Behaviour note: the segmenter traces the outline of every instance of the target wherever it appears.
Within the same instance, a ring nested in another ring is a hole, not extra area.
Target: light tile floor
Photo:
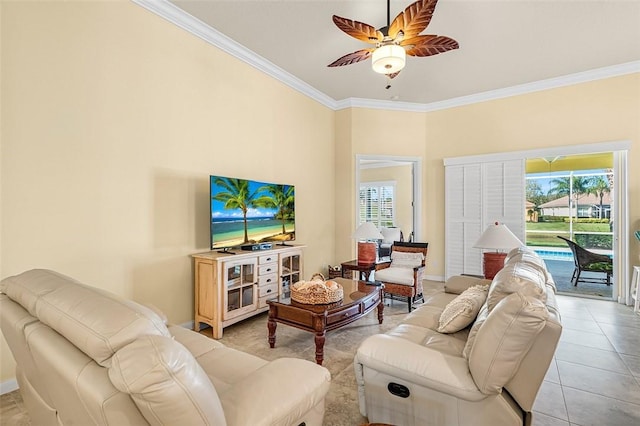
[[[580,298],[561,295],[557,297],[563,324],[563,333],[553,361],[534,405],[534,426],[640,426],[640,316],[633,313],[632,308],[608,301]],[[18,391],[3,395],[0,399],[0,424],[8,426],[29,425],[29,420]],[[359,426],[362,420],[332,412],[327,415],[325,425],[332,425]],[[406,305],[397,304],[403,312]]]
[[[563,327],[562,335],[553,361],[534,405],[534,426],[610,426],[640,426],[640,316],[633,313],[632,308],[609,301],[563,296],[557,296]]]

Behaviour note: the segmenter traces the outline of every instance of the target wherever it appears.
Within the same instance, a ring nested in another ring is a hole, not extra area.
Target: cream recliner
[[[405,318],[401,324],[389,332],[369,337],[358,348],[354,361],[361,413],[371,422],[392,424],[397,426],[454,425],[530,425],[532,420],[532,408],[538,391],[552,360],[562,329],[555,299],[555,285],[542,260],[532,250],[522,247],[511,251],[505,261],[505,266],[492,281],[465,276],[452,277],[444,284],[444,291],[435,291],[429,296],[425,293],[425,303]]]
[[[269,362],[226,346],[219,342],[182,327],[166,324],[166,319],[154,310],[98,289],[81,284],[63,275],[47,270],[32,270],[3,280],[0,287],[0,326],[17,364],[16,374],[23,400],[34,425],[282,425],[322,425],[324,413],[324,400],[330,384],[330,375],[327,369],[305,360],[284,358]]]

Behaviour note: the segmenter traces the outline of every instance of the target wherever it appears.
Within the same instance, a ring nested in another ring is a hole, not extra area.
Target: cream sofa
[[[531,250],[521,247],[510,252],[505,260],[505,266],[492,281],[466,276],[451,277],[441,289],[428,294],[425,287],[425,303],[406,317],[400,325],[387,333],[369,337],[360,345],[355,356],[354,365],[359,393],[360,412],[370,421],[398,425],[531,425],[532,408],[538,391],[552,360],[562,328],[555,298],[555,285],[542,260]]]
[[[63,275],[47,270],[32,270],[3,280],[0,285],[0,316],[2,332],[17,362],[17,380],[32,423],[36,425],[274,425],[322,425],[324,413],[324,400],[330,384],[330,373],[324,368],[306,360],[285,358],[269,362],[226,346],[193,331],[174,325],[166,325],[166,319],[156,310],[79,283]]]

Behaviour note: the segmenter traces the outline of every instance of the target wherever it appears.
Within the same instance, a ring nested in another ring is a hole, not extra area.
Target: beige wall
[[[427,113],[411,113],[357,108],[339,113],[350,117],[351,127],[347,129],[352,160],[356,154],[415,156],[423,158],[423,178],[421,233],[415,240],[429,242],[428,276],[444,276],[444,158],[556,147],[615,141],[629,141],[633,144],[629,154],[629,222],[631,231],[640,228],[640,170],[633,164],[640,164],[640,74],[633,74],[492,101]],[[352,176],[351,192],[336,192],[336,205],[352,203],[354,181]],[[637,261],[640,247],[630,233],[630,265]],[[353,229],[354,216],[346,216],[352,220],[350,226],[338,221],[336,226],[344,230]],[[348,239],[337,235],[336,245],[346,244]]]
[[[346,109],[335,112],[335,191],[334,195],[335,209],[335,262],[338,263],[355,258],[355,242],[350,238],[355,229],[355,156],[352,144],[352,131],[353,125],[352,118],[354,109]]]
[[[35,267],[51,268],[126,297],[157,305],[176,323],[192,320],[192,274],[189,254],[208,249],[208,174],[219,174],[296,184],[298,241],[307,245],[306,275],[353,256],[355,154],[406,156],[423,158],[421,235],[415,239],[429,242],[428,276],[444,275],[444,158],[449,157],[630,139],[629,165],[640,164],[640,75],[631,75],[430,113],[415,113],[355,108],[333,112],[130,2],[0,2],[1,75],[0,130],[0,278]],[[640,229],[640,169],[629,168],[630,229]],[[3,341],[1,349],[0,382],[13,378],[14,363]],[[632,259],[638,259],[640,244],[631,241]]]
[[[297,185],[297,243],[307,244],[305,264],[307,276],[334,260],[334,112],[130,2],[1,2],[2,77],[1,176],[2,181],[0,278],[37,267],[50,268],[121,295],[159,306],[175,324],[193,320],[192,253],[208,250],[208,174],[217,174]],[[14,377],[12,356],[3,345],[0,382]]]

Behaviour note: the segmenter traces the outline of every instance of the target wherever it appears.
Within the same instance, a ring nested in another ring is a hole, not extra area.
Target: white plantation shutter
[[[385,227],[394,226],[395,220],[395,182],[369,182],[360,185],[360,192],[359,223],[370,222],[374,223],[378,227]]]
[[[506,224],[520,240],[524,242],[525,230],[524,218],[525,180],[524,160],[510,160],[495,162],[472,162],[464,164],[445,165],[445,278],[464,273],[482,275],[482,250],[472,247],[486,227],[496,221]]]
[[[481,165],[476,165],[450,166],[445,168],[445,247],[446,277],[463,273],[475,273],[481,266],[476,250],[472,248],[481,228]]]
[[[490,224],[495,222],[504,223],[524,244],[525,240],[525,167],[524,161],[518,160],[510,160],[512,161],[492,162],[482,164],[483,172],[483,217],[484,221],[482,231]]]

